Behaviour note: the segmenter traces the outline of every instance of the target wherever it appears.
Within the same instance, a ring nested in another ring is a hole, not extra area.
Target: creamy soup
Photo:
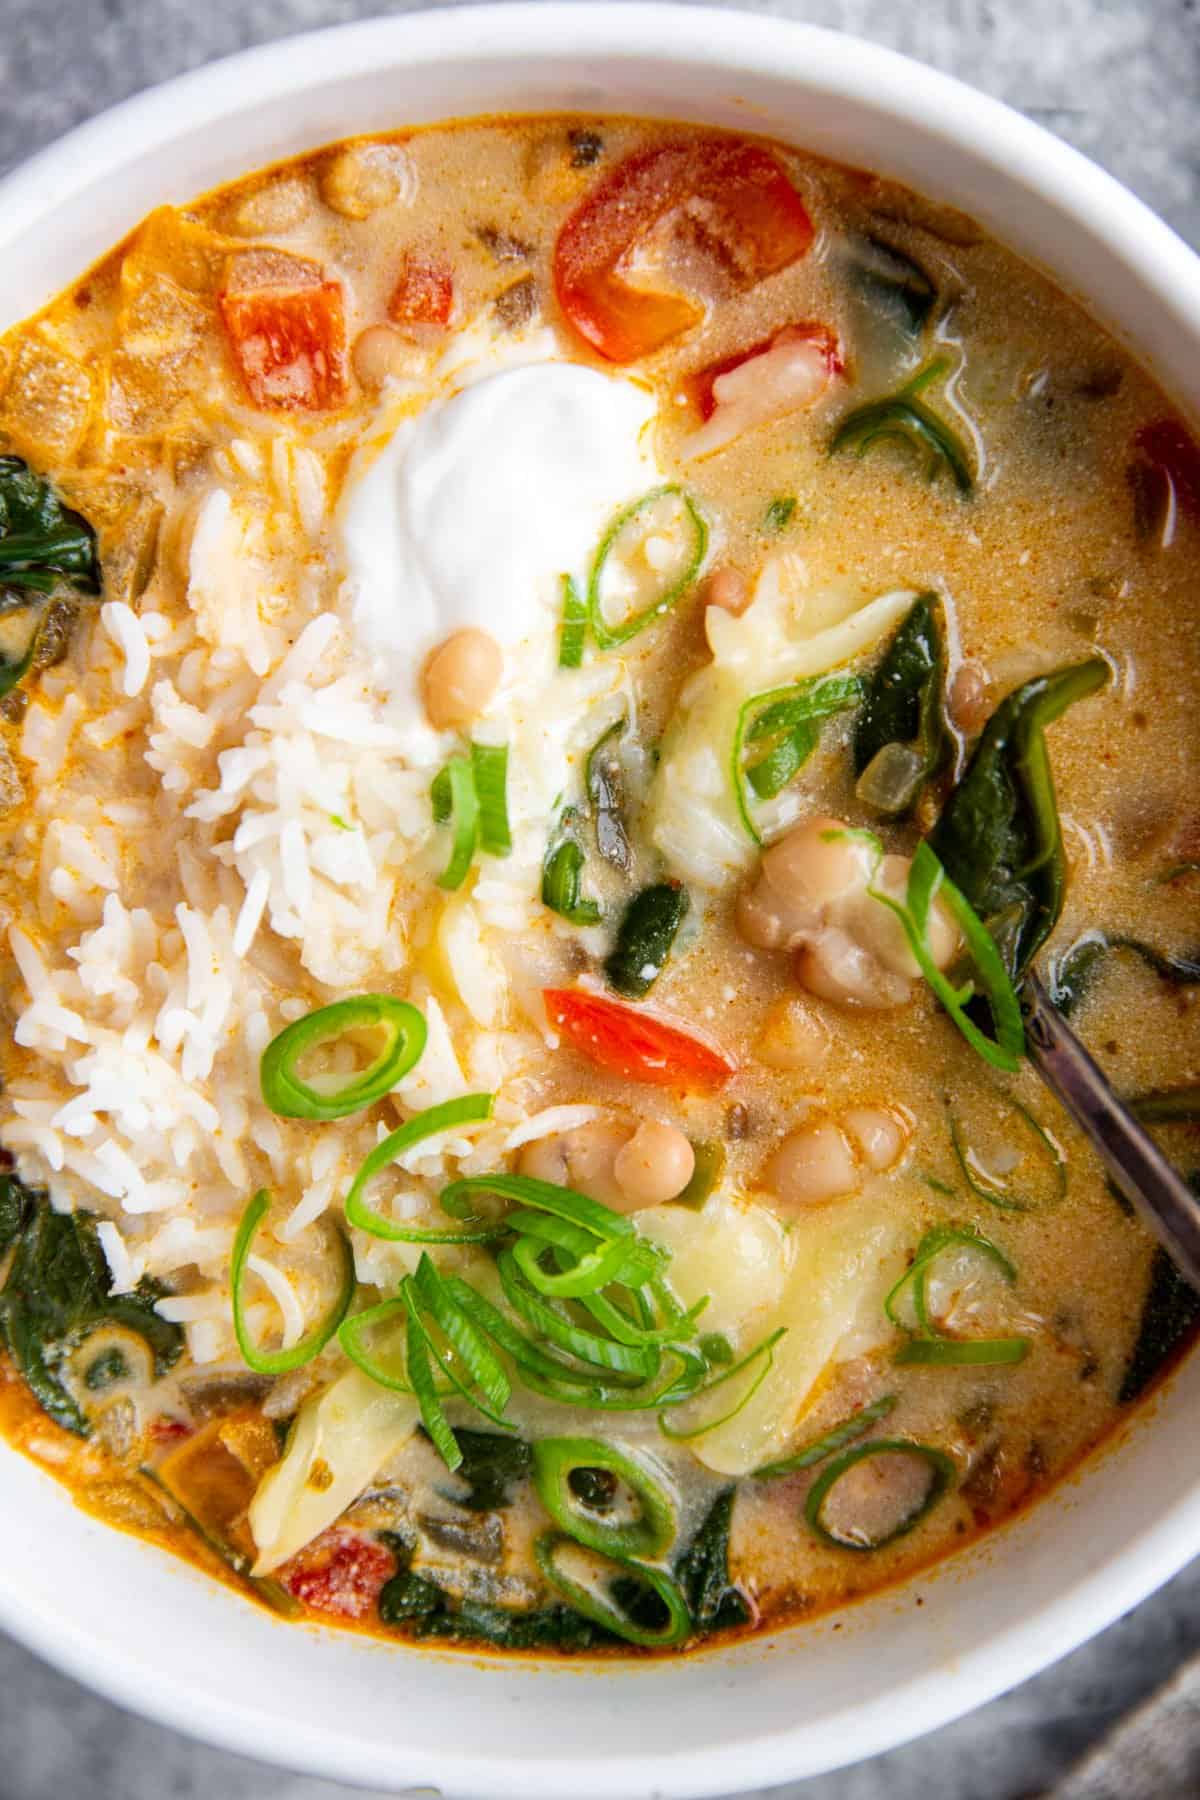
[[[1035,963],[1105,1068],[1187,1168],[1197,1167],[1197,956],[1200,448],[1151,379],[1078,306],[957,212],[782,146],[641,121],[544,118],[467,123],[337,145],[150,218],[72,289],[0,340],[0,901],[5,949],[0,1250],[4,1431],[92,1510],[197,1560],[274,1608],[404,1638],[571,1652],[675,1649],[824,1611],[939,1559],[1043,1494],[1124,1418],[1190,1338],[1198,1304],[1026,1064],[1018,990]]]

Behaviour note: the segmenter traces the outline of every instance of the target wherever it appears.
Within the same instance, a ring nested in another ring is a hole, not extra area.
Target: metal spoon
[[[1117,1188],[1160,1240],[1192,1287],[1200,1291],[1200,1201],[1127,1106],[1120,1100],[1098,1065],[1066,1022],[1036,975],[1028,974],[1020,992],[1025,1022],[1027,1054],[1040,1075],[1089,1139]]]

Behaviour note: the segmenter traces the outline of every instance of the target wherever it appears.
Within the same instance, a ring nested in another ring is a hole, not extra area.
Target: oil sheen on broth
[[[1108,1072],[1192,1169],[1200,1053],[1196,1008],[1199,449],[1167,399],[1078,306],[956,212],[784,147],[638,121],[543,118],[466,123],[335,146],[150,218],[74,288],[0,341],[0,696],[5,972],[2,1423],[9,1438],[103,1517],[187,1555],[278,1610],[399,1637],[565,1652],[671,1649],[824,1611],[941,1558],[1044,1493],[1113,1429],[1190,1338],[1197,1305],[1022,1060],[1016,986],[1034,957]]]

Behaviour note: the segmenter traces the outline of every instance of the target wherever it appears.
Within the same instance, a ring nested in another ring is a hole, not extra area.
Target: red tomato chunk
[[[239,291],[225,289],[217,298],[232,353],[252,402],[267,410],[327,410],[340,406],[346,398],[346,337],[342,288],[337,282],[321,281],[317,284],[288,287],[259,286]]]
[[[663,145],[629,157],[590,193],[562,227],[555,249],[554,278],[560,304],[574,328],[607,360],[624,363],[647,355],[697,323],[706,310],[699,300],[653,281],[651,273],[637,266],[654,236],[664,230],[690,240],[733,288],[746,289],[805,255],[815,234],[809,214],[778,159],[762,147],[725,139]]]
[[[380,1543],[334,1527],[321,1535],[294,1558],[280,1574],[284,1585],[294,1597],[315,1611],[350,1619],[361,1619],[375,1608],[380,1590],[396,1571],[395,1558]]]
[[[446,326],[450,323],[454,302],[454,285],[452,272],[446,265],[410,252],[405,258],[388,306],[389,316],[396,324]]]

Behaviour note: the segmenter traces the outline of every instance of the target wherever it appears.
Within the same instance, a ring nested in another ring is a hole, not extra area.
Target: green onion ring
[[[700,1424],[678,1429],[664,1416],[660,1415],[659,1424],[662,1434],[673,1441],[687,1441],[700,1436],[726,1423],[738,1415],[758,1390],[773,1366],[773,1348],[786,1333],[786,1327],[779,1327],[744,1356],[695,1392],[691,1398],[700,1401],[752,1367],[761,1358],[761,1364],[739,1398],[725,1412],[703,1420]]]
[[[677,484],[666,484],[651,490],[621,510],[610,523],[595,554],[589,576],[587,594],[587,616],[594,642],[602,650],[619,646],[634,637],[656,618],[668,614],[695,581],[703,564],[708,545],[708,526],[691,496]],[[682,572],[654,602],[616,626],[609,626],[603,617],[600,586],[605,565],[621,532],[645,509],[657,501],[671,495],[680,498],[693,537],[692,552]]]
[[[584,1546],[619,1560],[660,1557],[676,1538],[677,1510],[666,1490],[641,1463],[597,1439],[582,1437],[543,1438],[533,1444],[533,1481],[541,1502],[557,1526]],[[599,1468],[616,1476],[634,1493],[642,1510],[635,1521],[612,1522],[589,1514],[571,1491],[568,1479],[578,1468]]]
[[[505,1250],[499,1256],[497,1266],[505,1296],[516,1312],[545,1339],[600,1370],[637,1381],[650,1380],[658,1373],[661,1357],[656,1346],[627,1346],[602,1337],[574,1324],[567,1314],[526,1284],[511,1251]]]
[[[573,578],[568,573],[560,577],[560,589],[562,609],[558,663],[559,668],[578,669],[582,664],[585,645],[588,615],[586,605]]]
[[[461,1125],[490,1119],[494,1095],[475,1093],[423,1110],[382,1140],[361,1164],[343,1204],[347,1223],[381,1239],[398,1242],[463,1244],[488,1242],[507,1233],[507,1225],[488,1225],[473,1229],[453,1230],[407,1226],[388,1219],[368,1207],[364,1195],[370,1180],[415,1144],[437,1133]]]
[[[511,853],[512,842],[507,803],[507,780],[508,746],[481,745],[472,741],[471,748],[472,773],[478,806],[478,830],[479,846],[483,852],[494,857],[506,857]]]
[[[607,1604],[582,1585],[560,1571],[556,1560],[559,1553],[575,1541],[561,1534],[548,1531],[534,1545],[535,1558],[544,1577],[568,1602],[575,1610],[628,1642],[643,1648],[668,1648],[684,1642],[691,1633],[692,1623],[687,1604],[677,1583],[663,1571],[640,1564],[609,1558],[605,1559],[618,1574],[640,1581],[653,1590],[667,1610],[667,1622],[657,1631],[639,1627],[615,1606]]]
[[[1030,1349],[1029,1339],[1014,1336],[997,1339],[916,1338],[903,1346],[895,1353],[893,1360],[896,1365],[953,1366],[983,1366],[1016,1364],[1024,1360]]]
[[[451,825],[453,835],[450,859],[444,871],[438,878],[438,885],[447,890],[454,890],[461,886],[470,868],[479,840],[479,820],[480,806],[472,763],[462,756],[455,756],[449,760],[435,781],[432,795],[435,819],[439,818],[443,810],[439,794],[439,783],[445,782],[445,816]]]
[[[260,1060],[260,1086],[264,1102],[278,1116],[326,1122],[353,1114],[383,1098],[417,1064],[426,1046],[426,1022],[415,1006],[388,995],[364,994],[319,1008],[284,1028],[268,1045]],[[385,1033],[385,1046],[366,1068],[345,1078],[339,1086],[325,1093],[299,1076],[296,1065],[307,1052],[352,1033],[378,1028]]]
[[[258,1373],[276,1375],[299,1368],[317,1356],[340,1326],[350,1306],[357,1286],[352,1248],[344,1232],[334,1225],[341,1263],[339,1292],[324,1317],[293,1347],[272,1352],[263,1351],[254,1342],[245,1319],[243,1290],[246,1266],[255,1236],[271,1204],[271,1192],[264,1187],[253,1197],[242,1216],[234,1241],[231,1260],[231,1293],[234,1329],[240,1351],[247,1366]]]
[[[413,1383],[406,1370],[403,1375],[390,1372],[367,1349],[364,1340],[369,1332],[394,1320],[408,1321],[408,1307],[402,1297],[388,1299],[344,1319],[338,1330],[338,1343],[345,1355],[373,1382],[392,1391],[414,1393]],[[442,1397],[455,1391],[448,1381],[440,1392]]]
[[[452,1368],[445,1368],[448,1377],[464,1398],[496,1423],[507,1429],[513,1429],[502,1416],[511,1397],[511,1383],[490,1347],[470,1318],[457,1305],[427,1253],[423,1252],[415,1275],[409,1278],[423,1313],[432,1319],[463,1363],[471,1380],[489,1404],[485,1407],[456,1377]]]
[[[932,1446],[908,1439],[875,1439],[855,1446],[826,1466],[810,1488],[804,1507],[804,1518],[815,1536],[830,1546],[860,1553],[873,1551],[886,1546],[911,1532],[949,1491],[957,1476],[957,1466],[946,1453]],[[926,1462],[932,1472],[929,1487],[921,1503],[886,1535],[869,1543],[859,1543],[837,1535],[823,1523],[823,1509],[828,1496],[839,1480],[853,1467],[865,1459],[888,1453],[919,1457]]]
[[[446,1419],[431,1370],[429,1341],[410,1285],[411,1277],[401,1284],[401,1298],[407,1312],[406,1363],[412,1390],[417,1399],[423,1425],[447,1467],[452,1472],[462,1464],[463,1453]]]

